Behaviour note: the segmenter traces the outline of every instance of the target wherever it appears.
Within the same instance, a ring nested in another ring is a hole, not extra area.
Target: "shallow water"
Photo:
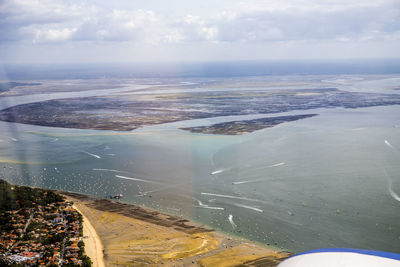
[[[249,115],[188,121],[145,127],[132,132],[99,131],[55,128],[0,122],[0,177],[14,183],[79,192],[92,195],[103,196],[124,194],[122,201],[146,206],[190,218],[220,230],[257,241],[297,252],[302,250],[327,247],[349,247],[400,252],[400,202],[391,194],[400,195],[400,106],[394,106],[354,109],[323,109],[275,114],[270,116],[286,114],[316,113],[320,116],[288,123],[240,136],[203,135],[182,131],[177,127],[209,124],[231,120],[256,118],[268,115]],[[351,86],[352,90],[363,91],[379,90],[379,81],[373,79],[368,84],[368,79],[356,80]],[[393,86],[392,76],[390,81],[380,79],[381,84]],[[32,101],[42,99],[37,95]]]

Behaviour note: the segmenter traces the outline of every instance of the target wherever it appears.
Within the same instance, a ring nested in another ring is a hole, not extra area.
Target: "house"
[[[63,220],[63,218],[59,216],[57,216],[53,221],[56,223],[61,223]]]

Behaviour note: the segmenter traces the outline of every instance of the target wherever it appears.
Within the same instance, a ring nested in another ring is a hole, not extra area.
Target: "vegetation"
[[[11,185],[7,182],[0,179],[0,211],[4,211],[17,210],[23,208],[30,208],[37,204],[45,206],[45,205],[61,201],[64,201],[64,198],[60,195],[57,194],[52,191],[44,189],[33,188],[25,186],[17,186]]]

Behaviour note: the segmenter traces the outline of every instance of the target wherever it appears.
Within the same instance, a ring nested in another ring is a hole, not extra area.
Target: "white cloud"
[[[159,22],[154,12],[150,11],[138,10],[130,11],[114,9],[115,10],[107,11],[103,10],[94,16],[82,21],[77,30],[76,34],[70,37],[72,40],[79,41],[125,41],[143,39],[149,41],[152,37],[152,32],[148,30]]]
[[[22,25],[33,24],[38,24],[57,23],[69,21],[80,18],[86,12],[90,11],[91,7],[79,4],[66,4],[62,1],[56,0],[5,0],[0,3],[0,18],[1,23]]]
[[[400,29],[400,5],[394,5],[390,2],[380,6],[372,5],[366,5],[361,3],[350,5],[328,5],[324,6],[313,5],[311,1],[310,5],[300,5],[300,9],[289,5],[283,6],[271,6],[262,10],[257,10],[251,7],[226,16],[222,16],[216,23],[219,29],[219,40],[232,42],[236,41],[253,42],[276,41],[301,40],[346,40],[359,41],[366,37],[380,39],[395,35]]]
[[[218,32],[218,25],[212,25],[199,16],[188,15],[176,20],[168,25],[168,26],[173,28],[175,32],[179,32],[181,37],[180,42],[193,42],[212,41],[216,41],[217,36]]]
[[[0,0],[0,46],[10,51],[15,47],[42,46],[42,52],[50,51],[49,47],[54,46],[55,53],[62,49],[68,49],[77,55],[85,46],[85,54],[101,53],[105,54],[123,48],[136,56],[159,58],[183,54],[186,59],[195,54],[202,58],[201,53],[209,54],[211,58],[231,55],[238,58],[254,58],[263,53],[268,57],[298,54],[297,48],[305,52],[311,46],[306,55],[317,54],[318,47],[337,47],[338,51],[348,47],[348,51],[362,51],[366,56],[374,54],[367,51],[366,47],[383,48],[385,42],[392,44],[385,47],[395,47],[400,41],[400,0],[243,0],[239,1],[231,0],[195,0],[189,4],[183,0],[160,1],[155,0],[147,2],[133,1],[113,2],[105,0],[87,0],[83,3],[78,0]],[[394,48],[392,54],[400,55]],[[141,51],[145,51],[145,55],[140,55]],[[365,48],[357,50],[357,46]],[[157,49],[162,52],[155,54]],[[269,53],[265,51],[277,51]],[[391,51],[385,51],[386,55]],[[374,52],[379,55],[379,51]]]
[[[226,42],[262,42],[296,40],[333,40],[346,41],[397,38],[400,27],[400,5],[393,1],[341,1],[307,1],[303,0],[281,1],[259,1],[251,0],[239,2],[224,10],[217,10],[211,14],[201,16],[187,15],[179,17],[170,17],[167,12],[157,14],[152,11],[140,9],[109,9],[99,6],[69,3],[59,0],[6,0],[1,3],[0,10],[0,27],[2,31],[1,40],[28,40],[37,42],[68,41],[134,41],[143,43]]]
[[[59,42],[67,40],[69,40],[73,35],[76,31],[75,27],[71,29],[67,28],[62,28],[64,29],[57,29],[41,30],[37,30],[35,36],[34,42],[46,41],[51,42]]]

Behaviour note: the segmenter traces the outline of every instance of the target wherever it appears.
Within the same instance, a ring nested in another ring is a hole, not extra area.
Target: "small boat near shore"
[[[119,199],[123,198],[123,194],[120,194],[116,195],[111,195],[106,198],[113,199]]]

